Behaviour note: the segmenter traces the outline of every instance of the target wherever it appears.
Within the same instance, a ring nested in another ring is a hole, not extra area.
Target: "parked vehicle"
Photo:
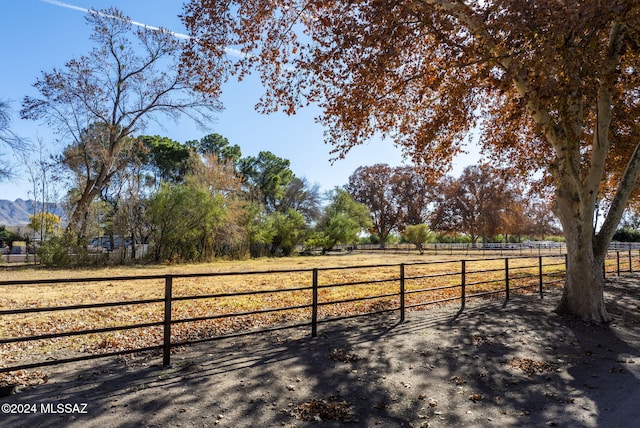
[[[91,246],[97,249],[100,248],[107,251],[112,251],[112,250],[124,247],[132,247],[132,240],[128,237],[123,239],[117,235],[113,235],[113,244],[110,236],[106,236],[94,237],[91,241]]]
[[[12,244],[11,254],[26,254],[27,252],[27,245],[25,241],[14,241]]]

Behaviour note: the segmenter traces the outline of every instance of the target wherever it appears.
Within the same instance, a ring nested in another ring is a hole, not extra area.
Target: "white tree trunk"
[[[574,315],[586,321],[599,323],[611,321],[606,309],[604,299],[604,280],[603,265],[606,254],[606,249],[597,253],[594,250],[594,233],[592,221],[595,205],[590,203],[590,200],[579,202],[578,198],[571,197],[571,193],[565,193],[559,192],[556,204],[556,212],[563,226],[567,248],[567,267],[566,280],[561,300],[556,309],[556,313]]]
[[[606,309],[603,294],[604,290],[603,258],[595,255],[591,244],[585,245],[567,236],[567,275],[562,297],[556,309],[557,313],[574,315],[584,320],[599,323],[611,321]]]

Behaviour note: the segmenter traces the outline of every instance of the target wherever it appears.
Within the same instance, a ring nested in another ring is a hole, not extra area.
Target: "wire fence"
[[[0,355],[4,356],[0,366],[0,373],[147,351],[161,351],[164,365],[170,364],[172,352],[184,345],[295,328],[307,328],[311,336],[317,336],[319,325],[350,318],[395,312],[403,322],[407,311],[457,301],[459,311],[463,310],[468,300],[498,296],[508,300],[514,292],[537,293],[542,299],[545,288],[561,286],[566,272],[566,255],[545,255],[481,259],[284,270],[55,279],[22,281],[0,281],[4,298],[0,306]],[[640,269],[640,251],[611,252],[604,266],[604,275],[619,274]],[[58,358],[56,351],[74,349],[72,357]],[[117,300],[110,296],[128,296]]]

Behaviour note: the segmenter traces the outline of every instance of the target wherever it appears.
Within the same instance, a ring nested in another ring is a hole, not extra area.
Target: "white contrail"
[[[97,13],[89,9],[77,6],[60,1],[56,0],[40,0],[43,2],[53,5],[86,13]],[[135,21],[131,21],[131,24],[148,29],[153,30],[160,30],[160,28]],[[165,30],[175,37],[182,39],[189,40],[190,36],[180,33]],[[116,17],[108,15],[100,12],[96,12],[101,15],[110,18],[114,18]]]
[[[43,2],[53,5],[86,13],[96,13],[89,9],[77,6],[71,4],[56,0],[40,0]],[[241,58],[247,56],[240,51],[236,49],[229,48],[225,48],[225,52],[230,55]],[[131,24],[148,29],[153,30],[160,30],[159,27],[152,26],[139,22],[135,21],[131,21]],[[172,35],[177,38],[185,40],[189,40],[192,38],[188,35],[171,31],[164,29],[164,31],[168,31]],[[116,17],[96,12],[106,17],[114,18]]]
[[[55,0],[40,0],[43,2],[58,6],[67,8],[87,13],[90,11],[88,9],[72,5]]]

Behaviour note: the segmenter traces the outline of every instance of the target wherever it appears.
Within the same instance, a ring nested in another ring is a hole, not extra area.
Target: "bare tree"
[[[53,201],[57,199],[56,176],[56,169],[58,165],[47,150],[46,144],[42,138],[38,138],[37,145],[34,146],[32,151],[26,151],[22,153],[22,161],[32,187],[28,193],[32,197],[33,216],[39,218],[45,218],[46,214],[50,214],[49,210],[53,207]],[[38,230],[36,230],[40,235],[41,241],[45,241],[49,232],[44,221],[40,221]]]
[[[15,151],[19,151],[24,140],[17,136],[10,128],[11,118],[9,102],[0,100],[0,142],[9,149]],[[12,172],[5,161],[0,166],[0,180],[9,178]]]
[[[284,196],[281,202],[281,211],[286,213],[289,209],[293,209],[301,213],[305,218],[307,224],[312,224],[320,219],[322,212],[320,191],[317,183],[311,184],[305,177],[299,178],[295,176],[288,185]]]
[[[97,45],[88,55],[69,61],[63,69],[44,72],[34,85],[40,93],[40,98],[25,97],[21,114],[26,119],[43,120],[70,141],[68,152],[74,152],[76,161],[87,159],[86,177],[81,183],[68,227],[79,237],[84,237],[89,206],[126,162],[121,159],[127,155],[132,135],[142,131],[150,120],[157,120],[161,116],[176,119],[183,114],[204,125],[210,111],[219,107],[214,95],[193,92],[194,83],[178,63],[183,43],[168,31],[143,28],[134,30],[130,19],[115,8],[102,11],[92,10],[86,20],[94,29],[91,38]],[[88,149],[96,150],[89,154]]]

